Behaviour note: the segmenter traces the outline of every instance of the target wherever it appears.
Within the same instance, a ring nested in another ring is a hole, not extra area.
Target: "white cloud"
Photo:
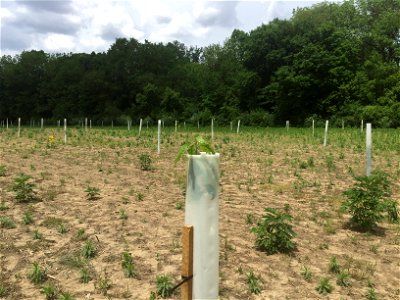
[[[61,34],[50,34],[45,37],[39,44],[43,44],[45,52],[46,51],[54,52],[57,51],[61,51],[70,52],[74,50],[75,49],[75,45],[74,38],[70,36]],[[69,51],[67,50],[65,49],[69,49]]]
[[[168,42],[177,40],[187,45],[207,46],[213,43],[222,43],[232,32],[235,28],[247,31],[251,30],[263,23],[267,23],[276,17],[289,18],[294,7],[314,4],[321,0],[295,2],[291,1],[239,1],[169,0],[126,0],[122,1],[100,0],[71,0],[35,1],[2,1],[0,13],[1,21],[1,54],[8,54],[32,49],[61,52],[78,52],[107,51],[116,38],[122,37],[129,38],[134,38],[142,42],[147,39],[153,42]]]

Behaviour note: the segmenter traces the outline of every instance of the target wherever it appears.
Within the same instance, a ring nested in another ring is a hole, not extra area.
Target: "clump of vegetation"
[[[152,159],[150,155],[148,154],[141,154],[139,157],[140,166],[141,170],[147,171],[152,170]]]
[[[29,181],[32,177],[28,175],[22,174],[14,180],[14,184],[10,189],[16,193],[15,198],[17,202],[24,203],[36,200],[36,195],[33,189],[35,186],[35,184]]]
[[[318,286],[317,285],[316,289],[320,294],[324,294],[325,295],[332,292],[333,288],[329,280],[329,278],[325,277],[321,277]]]
[[[247,281],[249,291],[254,294],[260,294],[262,290],[261,285],[261,280],[260,276],[255,275],[252,269],[250,272],[246,273],[246,283]]]
[[[10,218],[5,216],[1,216],[0,219],[0,228],[11,229],[16,227],[15,222]]]
[[[80,282],[83,283],[88,283],[91,279],[92,281],[92,278],[90,274],[90,272],[88,268],[84,268],[80,270]]]
[[[91,201],[92,201],[96,200],[100,198],[100,189],[96,187],[94,187],[88,186],[85,191],[86,193],[86,198]]]
[[[256,248],[269,254],[279,253],[277,252],[286,253],[295,249],[295,242],[292,240],[296,235],[292,228],[291,221],[292,223],[292,216],[286,212],[281,212],[272,208],[266,208],[264,218],[258,221],[256,226],[251,228],[251,232],[256,235]]]
[[[303,266],[303,270],[302,270],[301,274],[306,281],[309,282],[311,281],[313,275],[312,272],[309,267],[305,266]]]
[[[338,262],[337,263],[337,259],[336,256],[332,256],[330,260],[329,267],[329,271],[335,274],[339,274],[340,272],[340,266]]]
[[[4,211],[10,208],[9,207],[3,200],[1,203],[0,201],[0,211]]]
[[[369,231],[376,227],[378,222],[381,222],[386,216],[390,222],[398,222],[399,218],[399,214],[396,202],[389,198],[391,195],[391,184],[388,174],[381,172],[374,172],[369,176],[363,176],[355,177],[356,182],[355,186],[345,191],[344,194],[347,198],[342,204],[342,209],[343,209],[351,214],[350,224],[353,229],[364,231]]]
[[[50,283],[42,287],[41,292],[42,293],[45,295],[45,299],[48,300],[56,300],[57,298],[58,292],[56,286],[52,283]]]
[[[75,300],[75,296],[74,298],[69,292],[62,292],[59,297],[58,300]]]
[[[172,278],[168,275],[161,275],[156,277],[156,289],[157,295],[163,297],[161,298],[166,298],[171,296],[173,291],[173,287]]]
[[[97,250],[94,244],[91,240],[87,240],[84,245],[82,252],[84,258],[89,259],[93,258],[96,256],[97,252]]]
[[[40,267],[39,263],[35,262],[32,264],[32,268],[31,271],[28,276],[32,283],[36,284],[40,284],[46,281],[47,277],[45,270]]]
[[[0,297],[6,297],[8,294],[8,288],[2,283],[0,283]]]
[[[24,213],[22,221],[25,225],[29,225],[33,223],[34,223],[32,210],[28,210]]]
[[[127,252],[123,252],[122,255],[122,263],[121,263],[124,273],[126,277],[131,278],[136,276],[135,266],[133,260],[133,258],[131,254]]]
[[[1,177],[6,176],[7,170],[5,165],[0,165],[0,175]]]
[[[340,286],[345,287],[351,286],[350,277],[349,273],[342,271],[341,271],[337,274],[336,278],[337,277],[336,283]]]
[[[204,152],[208,154],[214,154],[215,152],[213,148],[211,147],[210,143],[200,136],[196,136],[194,140],[195,141],[185,143],[181,146],[179,150],[175,162],[179,161],[181,157],[185,154],[193,155],[197,155],[201,153],[202,152]]]

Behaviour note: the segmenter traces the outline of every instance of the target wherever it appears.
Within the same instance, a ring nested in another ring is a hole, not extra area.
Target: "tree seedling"
[[[175,162],[178,162],[183,155],[186,154],[193,155],[197,155],[201,153],[202,152],[204,152],[208,154],[215,154],[214,150],[211,146],[208,141],[206,141],[203,137],[199,136],[196,136],[194,140],[195,141],[185,143],[181,146],[178,152]]]
[[[86,193],[86,198],[90,201],[96,200],[100,198],[100,189],[96,187],[94,187],[88,186],[85,191]]]
[[[14,180],[14,184],[10,189],[16,193],[15,197],[16,201],[22,203],[26,203],[37,199],[34,190],[35,184],[29,181],[32,177],[28,175],[22,174]]]
[[[292,223],[292,216],[289,214],[284,212],[280,212],[275,209],[271,208],[265,208],[265,214],[262,220],[258,221],[256,226],[251,228],[251,232],[256,235],[256,248],[262,251],[264,251],[268,254],[272,254],[280,252],[285,253],[289,252],[295,249],[295,244],[292,240],[296,235],[292,228],[291,221]]]
[[[369,176],[363,176],[355,177],[356,182],[354,187],[347,190],[344,193],[347,199],[342,204],[342,209],[343,209],[351,214],[350,224],[354,229],[364,231],[371,231],[377,224],[379,222],[383,220],[386,212],[387,219],[392,222],[399,222],[399,214],[396,202],[388,198],[391,196],[391,183],[388,178],[388,174],[381,172],[374,172]]]

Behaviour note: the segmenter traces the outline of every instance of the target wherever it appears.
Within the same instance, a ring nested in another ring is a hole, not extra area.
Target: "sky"
[[[263,24],[267,24],[275,18],[288,19],[292,16],[293,9],[300,7],[307,7],[322,1],[321,0],[285,1],[266,0],[262,1],[242,1],[168,0],[53,0],[49,1],[33,0],[22,1],[16,0],[0,0],[0,24],[1,28],[0,45],[0,55],[12,55],[31,50],[42,50],[48,53],[106,52],[118,37],[134,38],[142,42],[146,40],[165,43],[177,40],[188,46],[195,46],[202,47],[217,43],[222,44],[231,34],[234,29],[239,29],[248,32]]]

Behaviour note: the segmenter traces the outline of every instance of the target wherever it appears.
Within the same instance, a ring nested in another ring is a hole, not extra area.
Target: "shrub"
[[[140,166],[141,170],[143,170],[147,171],[152,169],[152,159],[150,155],[146,154],[141,154],[139,157]]]
[[[31,182],[28,182],[32,177],[28,175],[22,174],[14,180],[14,184],[11,189],[13,191],[16,193],[15,199],[19,202],[29,202],[35,200],[35,191],[34,193],[33,189],[35,186],[35,184]]]
[[[264,217],[262,220],[258,221],[256,226],[251,228],[251,232],[256,233],[256,248],[269,254],[272,254],[280,252],[289,252],[295,249],[295,244],[292,240],[296,235],[292,228],[291,221],[292,223],[292,216],[288,213],[284,212],[280,212],[272,208],[266,208]]]
[[[156,277],[156,285],[157,295],[163,297],[161,298],[166,298],[172,295],[172,291],[173,287],[172,279],[170,276],[166,275],[161,275]]]
[[[357,230],[369,231],[385,218],[385,213],[390,222],[397,222],[399,218],[399,215],[396,202],[388,198],[391,196],[391,183],[388,178],[388,174],[381,172],[374,172],[369,176],[363,176],[355,177],[356,182],[355,186],[345,191],[344,194],[347,198],[342,204],[342,208],[351,214],[350,225]]]

